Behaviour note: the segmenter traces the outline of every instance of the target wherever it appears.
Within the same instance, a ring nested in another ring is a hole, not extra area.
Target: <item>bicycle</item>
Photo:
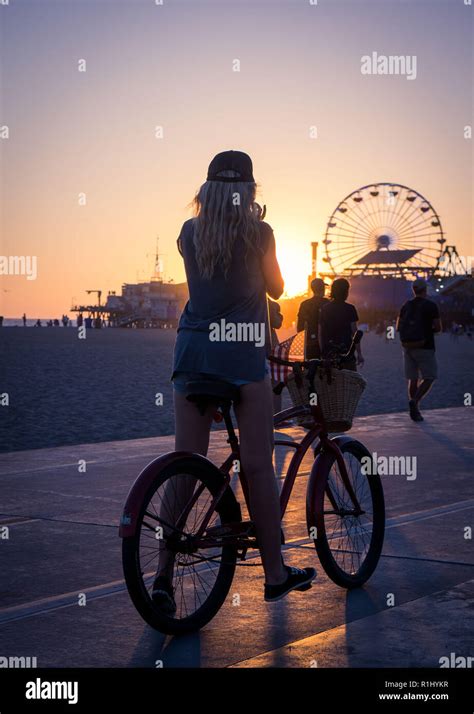
[[[170,452],[155,459],[142,471],[130,490],[120,524],[124,576],[131,599],[142,618],[152,627],[165,634],[183,634],[200,629],[214,617],[224,602],[231,586],[237,564],[243,565],[249,550],[259,548],[252,520],[242,520],[241,508],[231,487],[231,476],[240,464],[238,439],[235,433],[230,412],[232,403],[238,399],[238,387],[215,380],[188,383],[188,398],[202,410],[209,404],[215,404],[217,420],[224,420],[231,452],[220,468],[203,456],[189,452]],[[346,434],[329,438],[321,408],[316,404],[288,408],[274,416],[274,427],[296,417],[308,419],[307,432],[300,442],[290,439],[277,439],[274,443],[295,449],[280,492],[281,519],[283,519],[302,460],[315,441],[314,462],[309,476],[306,500],[306,518],[309,537],[314,543],[320,561],[328,577],[338,585],[349,589],[363,585],[374,572],[381,554],[384,538],[385,516],[383,491],[379,475],[365,472],[361,466],[362,458],[372,456],[363,444]],[[172,613],[157,606],[150,594],[160,558],[167,558],[172,568],[172,580],[176,610]],[[291,361],[271,358],[295,370],[308,369],[310,387],[314,389],[314,375],[318,367],[337,369],[352,358],[363,333],[357,332],[348,354],[328,360]],[[244,471],[239,467],[238,476],[249,514],[248,487]]]

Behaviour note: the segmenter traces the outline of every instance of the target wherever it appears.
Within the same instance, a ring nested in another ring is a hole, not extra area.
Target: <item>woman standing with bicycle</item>
[[[251,515],[255,526],[265,574],[265,601],[276,601],[296,588],[307,588],[316,575],[314,568],[301,569],[285,566],[281,554],[281,529],[279,495],[272,461],[273,447],[273,396],[266,362],[265,327],[267,320],[267,295],[276,300],[282,294],[284,284],[276,257],[275,240],[270,225],[260,220],[260,214],[255,202],[256,188],[251,158],[241,151],[225,151],[215,156],[209,166],[207,179],[194,198],[195,217],[184,223],[177,243],[184,260],[190,298],[180,318],[174,356],[173,372],[176,449],[207,455],[214,408],[209,405],[203,415],[186,397],[186,383],[198,379],[218,379],[239,387],[240,399],[235,409],[240,435],[240,459],[248,481]],[[174,564],[172,558],[162,554],[153,590],[154,602],[173,607],[172,577]]]

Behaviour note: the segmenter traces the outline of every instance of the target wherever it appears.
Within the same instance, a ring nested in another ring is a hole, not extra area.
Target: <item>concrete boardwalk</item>
[[[179,639],[165,638],[145,625],[133,607],[124,586],[117,526],[130,483],[151,459],[172,448],[172,436],[0,454],[0,532],[9,536],[0,540],[0,634],[2,656],[37,656],[37,667],[154,667],[159,659],[167,666],[237,667],[300,666],[438,667],[441,656],[471,656],[474,619],[474,567],[473,540],[465,537],[467,528],[473,526],[474,502],[472,466],[474,454],[472,418],[469,408],[426,411],[424,424],[413,424],[404,413],[359,418],[351,434],[380,455],[417,456],[417,478],[412,481],[401,475],[383,476],[388,519],[384,551],[377,571],[364,588],[349,593],[333,584],[316,561],[315,549],[306,536],[304,498],[310,460],[303,465],[295,487],[285,523],[287,564],[316,565],[319,576],[309,593],[293,593],[277,604],[264,604],[262,568],[239,567],[230,594],[220,613],[201,633]],[[211,457],[218,459],[226,451],[222,432],[213,433]],[[280,474],[286,457],[278,448],[277,464]],[[78,460],[87,461],[86,473],[78,472]],[[240,594],[240,606],[232,606],[232,594]],[[81,592],[87,595],[85,606],[77,603]],[[287,430],[295,437],[301,430]]]

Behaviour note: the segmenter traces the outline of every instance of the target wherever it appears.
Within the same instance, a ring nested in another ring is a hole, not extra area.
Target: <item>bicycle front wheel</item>
[[[314,464],[309,480],[306,507],[308,532],[315,545],[321,563],[328,576],[337,584],[346,588],[359,587],[368,580],[376,568],[382,551],[385,525],[385,509],[382,485],[378,474],[369,475],[364,469],[362,459],[371,455],[364,445],[354,439],[340,443],[347,474],[342,474],[334,453],[328,450],[319,455]]]
[[[166,634],[182,634],[200,629],[213,618],[224,602],[232,582],[236,566],[237,550],[235,546],[223,544],[211,535],[229,523],[240,520],[240,508],[229,486],[214,507],[213,500],[222,491],[223,477],[212,463],[191,456],[179,459],[171,463],[158,473],[143,501],[139,515],[135,534],[123,539],[122,556],[125,579],[131,599],[143,619],[154,628]],[[152,596],[157,574],[165,577],[174,601],[174,612],[168,601],[166,608]],[[210,519],[204,532],[208,543],[203,547],[203,539],[195,538],[210,512]]]

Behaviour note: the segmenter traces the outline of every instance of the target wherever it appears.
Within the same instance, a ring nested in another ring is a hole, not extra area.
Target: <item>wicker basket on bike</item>
[[[348,369],[344,369],[344,363],[352,361],[355,347],[362,337],[363,332],[359,331],[354,338],[351,348],[346,355],[336,353],[325,360],[293,361],[286,364],[291,364],[292,370],[285,380],[294,407],[316,405],[320,407],[328,432],[343,432],[351,429],[359,400],[367,384],[365,379],[355,371]],[[294,416],[295,423],[308,428],[313,425],[313,421],[306,415]]]
[[[316,403],[320,406],[327,428],[328,432],[343,432],[351,429],[357,406],[367,381],[355,371],[330,367],[326,368],[319,367],[315,369],[314,382],[314,392],[310,384],[309,369],[296,370],[288,376],[287,385],[293,405],[298,406],[310,405],[310,394],[316,395],[311,403]],[[307,417],[300,416],[294,419],[303,426],[309,421]]]

